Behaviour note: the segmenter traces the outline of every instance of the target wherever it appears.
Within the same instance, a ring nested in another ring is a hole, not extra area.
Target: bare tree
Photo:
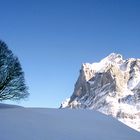
[[[21,67],[20,63],[17,57],[13,55],[12,51],[8,49],[8,46],[2,41],[0,41],[0,101],[5,100],[19,100],[28,97],[29,93],[28,92],[27,87],[25,83],[24,74]]]

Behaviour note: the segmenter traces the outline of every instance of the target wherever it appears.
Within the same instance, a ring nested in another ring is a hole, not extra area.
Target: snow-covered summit
[[[123,62],[124,61],[122,55],[120,54],[114,53],[112,53],[105,58],[101,60],[101,63],[115,63],[119,64]]]
[[[114,53],[113,53],[108,56],[100,61],[101,62],[89,64],[89,63],[82,64],[82,67],[80,71],[80,74],[76,83],[74,91],[68,102],[65,102],[65,106],[61,105],[62,108],[83,108],[94,109],[99,111],[108,115],[111,115],[137,130],[140,131],[140,76],[140,59],[131,58],[129,59],[123,59],[122,55]]]
[[[95,62],[91,64],[89,63],[83,63],[82,66],[82,70],[86,71],[86,69],[88,69],[92,71],[98,72],[102,71],[108,67],[112,65],[119,65],[123,64],[125,60],[124,61],[122,55],[115,53],[111,53],[111,54],[103,59],[99,62]]]

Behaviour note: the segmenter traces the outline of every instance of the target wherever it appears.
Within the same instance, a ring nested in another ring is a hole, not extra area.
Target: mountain
[[[139,140],[140,136],[140,133],[130,128],[118,121],[111,117],[109,117],[101,113],[95,111],[87,110],[81,110],[59,109],[37,108],[19,108],[21,107],[13,108],[7,108],[7,106],[1,109],[0,107],[0,139],[3,140],[94,140],[92,139],[99,140]]]
[[[107,115],[110,115],[116,118],[124,123],[129,126],[139,131],[140,131],[140,59],[131,58],[129,59],[123,59],[122,55],[114,53],[113,53],[108,56],[100,61],[101,62],[91,64],[87,63],[83,64],[80,71],[80,74],[77,81],[75,85],[74,91],[71,97],[65,101],[61,104],[61,108],[74,108],[79,109],[77,108],[88,109],[93,109],[101,112]]]

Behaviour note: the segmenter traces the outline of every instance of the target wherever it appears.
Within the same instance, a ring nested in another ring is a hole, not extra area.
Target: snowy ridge
[[[75,108],[94,109],[99,111],[107,115],[110,115],[116,118],[127,125],[139,131],[140,131],[140,59],[131,58],[126,60],[123,59],[122,55],[113,53],[103,59],[98,63],[93,63],[91,64],[87,63],[83,64],[81,70],[80,69],[80,74],[76,83],[74,91],[69,101],[65,102],[65,106],[61,105],[61,108]]]
[[[0,109],[4,109],[13,108],[23,108],[21,106],[8,104],[0,103]]]
[[[115,120],[114,118],[110,117],[95,111],[85,110],[76,110],[64,109],[32,108],[11,108],[9,109],[0,109],[0,122],[0,139],[3,140],[91,140],[95,139],[96,140],[139,140],[140,136],[140,133]]]

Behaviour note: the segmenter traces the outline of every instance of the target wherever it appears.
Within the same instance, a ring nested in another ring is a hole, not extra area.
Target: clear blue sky
[[[121,53],[125,58],[132,57],[140,58],[140,0],[62,0],[16,0],[0,0],[0,38],[6,42],[11,50],[18,56],[21,62],[29,88],[30,96],[28,100],[20,102],[20,104],[25,106],[52,107],[59,107],[61,102],[72,94],[79,72],[82,63],[98,61],[100,60],[112,52]]]

